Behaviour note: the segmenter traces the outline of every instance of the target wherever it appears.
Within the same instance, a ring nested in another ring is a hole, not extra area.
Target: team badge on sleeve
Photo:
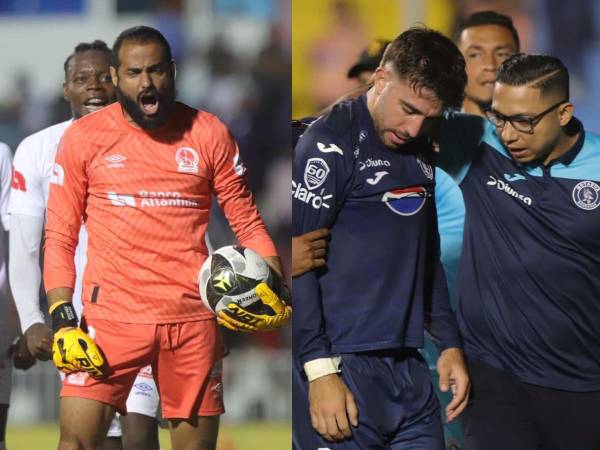
[[[600,187],[597,183],[590,181],[582,181],[575,186],[572,193],[573,200],[578,207],[584,210],[595,210],[600,204]]]
[[[316,189],[322,185],[326,179],[330,171],[330,168],[324,160],[320,158],[310,158],[307,162],[304,174],[304,180],[307,187],[310,190]]]

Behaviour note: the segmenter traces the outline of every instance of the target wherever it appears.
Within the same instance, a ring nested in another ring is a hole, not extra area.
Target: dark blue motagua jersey
[[[548,165],[521,165],[512,159],[500,142],[493,127],[482,118],[452,113],[448,116],[443,134],[439,165],[454,177],[462,190],[466,211],[464,241],[458,277],[458,318],[467,356],[513,373],[523,382],[563,390],[584,392],[600,389],[600,137],[586,132],[576,119],[571,125],[581,133],[578,141],[568,152]]]
[[[293,329],[294,354],[299,363],[337,354],[396,348],[422,347],[424,324],[439,341],[442,348],[460,346],[456,323],[450,309],[444,273],[439,260],[439,241],[434,200],[435,173],[431,164],[431,146],[426,139],[419,139],[393,152],[384,146],[377,134],[363,96],[356,100],[338,104],[329,114],[314,121],[298,141],[294,154],[292,190],[294,236],[322,227],[331,228],[326,270],[312,271],[293,279],[294,312]]]

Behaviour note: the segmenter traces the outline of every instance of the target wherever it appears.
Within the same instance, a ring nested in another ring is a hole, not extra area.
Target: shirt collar
[[[579,133],[579,137],[573,146],[566,152],[562,155],[551,162],[553,164],[561,163],[566,166],[570,165],[582,149],[585,139],[585,131],[582,123],[574,117],[571,121],[567,126],[569,129],[570,133],[574,134]]]

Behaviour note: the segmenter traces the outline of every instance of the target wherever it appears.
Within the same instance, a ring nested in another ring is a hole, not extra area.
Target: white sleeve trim
[[[326,358],[320,358],[306,362],[304,365],[304,370],[307,376],[309,383],[316,379],[330,374],[337,373],[341,373],[340,365],[341,361],[341,357],[337,356],[336,357]]]
[[[17,214],[12,214],[11,219],[11,229],[9,235],[9,280],[21,324],[21,329],[24,333],[30,326],[36,323],[44,323],[44,316],[39,306],[39,293],[41,281],[41,271],[39,259],[44,220],[33,216]]]

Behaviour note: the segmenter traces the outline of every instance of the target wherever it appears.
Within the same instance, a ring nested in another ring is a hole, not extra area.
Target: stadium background
[[[9,144],[13,151],[21,140],[31,133],[70,118],[69,106],[62,100],[63,62],[79,42],[103,39],[110,47],[118,34],[127,27],[141,24],[153,26],[162,31],[170,42],[177,65],[178,99],[190,105],[216,113],[230,127],[238,142],[258,204],[289,274],[291,207],[289,196],[289,181],[291,177],[289,130],[290,106],[290,0],[0,0],[0,45],[3,63],[0,67],[0,140]],[[255,335],[225,333],[232,352],[225,360],[224,375],[226,412],[220,437],[219,450],[269,449],[282,450],[291,442],[290,355],[289,330]],[[58,436],[58,375],[51,362],[38,363],[27,372],[15,371],[6,442],[9,450],[39,450],[56,448]],[[234,237],[217,207],[209,231],[214,248],[233,243]],[[161,431],[162,449],[170,449],[167,432]]]
[[[571,98],[575,106],[575,114],[589,131],[600,133],[600,119],[596,109],[600,99],[600,92],[595,85],[600,78],[600,2],[592,0],[574,0],[567,2],[560,0],[293,0],[292,16],[292,117],[297,118],[311,116],[357,85],[346,78],[346,73],[372,39],[392,39],[405,29],[420,23],[441,31],[449,37],[453,36],[458,19],[478,10],[491,9],[511,16],[520,35],[522,51],[529,53],[546,53],[559,57],[568,68],[571,76]]]

